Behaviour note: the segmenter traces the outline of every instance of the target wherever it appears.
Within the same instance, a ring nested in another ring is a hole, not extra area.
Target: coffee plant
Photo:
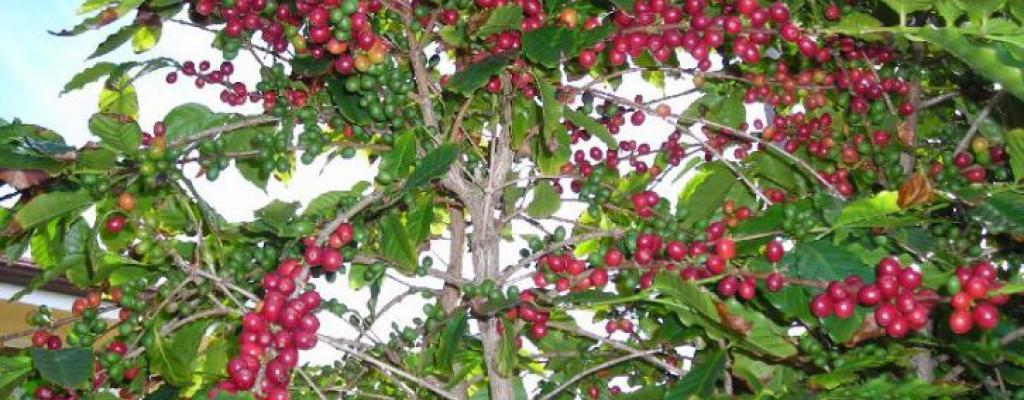
[[[224,59],[97,62],[70,79],[65,92],[102,81],[98,112],[87,122],[95,142],[72,148],[55,132],[16,120],[0,125],[0,171],[11,207],[0,208],[2,255],[13,261],[27,253],[42,272],[17,298],[60,276],[89,294],[75,302],[72,317],[55,319],[45,306],[28,317],[35,330],[3,333],[2,341],[31,336],[32,347],[0,356],[0,393],[7,399],[540,399],[821,398],[825,399],[1024,398],[1024,279],[1024,117],[1024,0],[87,0],[79,9],[85,21],[55,35],[70,36],[120,23],[92,55],[97,58],[129,43],[138,54],[158,43],[164,23],[213,32],[212,44]],[[376,178],[299,204],[273,201],[245,223],[229,223],[198,195],[193,179],[215,180],[229,167],[260,188],[323,156],[342,164],[359,155],[375,164]],[[219,91],[223,106],[262,105],[261,115],[214,112],[202,104],[184,104],[167,111],[154,126],[139,126],[138,79]],[[370,294],[369,309],[312,284],[340,279]],[[321,345],[342,354],[329,366],[300,363],[303,353]],[[234,68],[241,61],[260,63],[259,82],[242,82]],[[404,313],[387,336],[374,323],[387,312]],[[360,333],[352,338],[321,328],[326,317]],[[392,301],[377,303],[383,286],[408,289]],[[648,85],[663,96],[634,96],[635,85]],[[428,299],[425,308],[402,306],[415,295]]]

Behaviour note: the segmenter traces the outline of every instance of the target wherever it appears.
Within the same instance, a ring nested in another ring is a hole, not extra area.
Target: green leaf
[[[461,71],[454,74],[446,88],[457,93],[468,94],[478,89],[486,84],[490,78],[500,73],[512,60],[512,55],[507,53],[503,53],[490,56],[476,63],[470,65]]]
[[[115,88],[111,88],[107,85],[101,90],[98,102],[98,106],[99,112],[104,113],[120,114],[134,119],[138,118],[139,109],[137,92],[133,86],[127,83],[129,78],[126,76],[121,78],[122,82],[117,84]]]
[[[93,355],[91,350],[87,348],[69,348],[61,350],[46,350],[34,347],[31,352],[31,357],[36,369],[44,380],[60,387],[71,388],[79,388],[89,383],[93,373]]]
[[[0,397],[9,398],[13,389],[21,385],[24,380],[30,375],[33,369],[32,358],[25,355],[13,355],[11,356],[0,356]]]
[[[80,89],[86,85],[94,82],[108,75],[115,68],[115,64],[108,62],[100,62],[83,70],[77,74],[68,82],[65,85],[60,93],[62,95],[75,90]]]
[[[963,10],[967,12],[973,20],[982,20],[987,18],[994,12],[1002,8],[1006,2],[1006,0],[956,0],[957,5]]]
[[[475,32],[473,32],[473,37],[478,38],[483,38],[498,33],[511,30],[519,30],[523,19],[522,14],[522,10],[518,5],[512,4],[505,5],[492,9],[485,23]]]
[[[226,139],[224,147],[224,151],[229,152],[234,152],[250,150],[254,150],[253,139],[258,136],[268,137],[276,132],[276,127],[272,125],[264,125],[260,126],[255,126],[233,131],[230,135],[226,135]],[[253,159],[236,159],[235,164],[236,167],[244,178],[258,187],[265,190],[270,176],[270,172],[263,169],[259,160]]]
[[[149,394],[145,397],[145,400],[171,400],[180,399],[179,395],[180,389],[170,385],[165,384],[161,386],[158,390]],[[225,394],[222,390],[219,394]],[[218,399],[220,398],[218,395]]]
[[[114,2],[116,0],[85,0],[79,7],[76,13],[80,15],[89,13],[100,9]]]
[[[718,322],[719,318],[714,302],[709,294],[693,283],[688,281],[684,281],[671,274],[663,273],[656,276],[653,287],[670,298],[676,300],[680,303],[694,310],[711,321]]]
[[[381,158],[379,169],[380,173],[389,175],[393,179],[406,175],[407,168],[415,162],[416,154],[416,139],[413,132],[407,131],[398,136],[394,141],[392,149]]]
[[[893,351],[889,351],[881,353],[866,353],[855,358],[845,359],[842,365],[836,367],[827,373],[812,376],[807,382],[814,387],[830,390],[859,379],[859,373],[870,369],[877,368],[909,359],[913,355],[913,351],[904,349]]]
[[[136,54],[145,52],[152,48],[160,39],[162,29],[162,25],[157,18],[157,23],[152,25],[148,24],[143,25],[136,31],[132,37],[132,49]]]
[[[563,114],[564,107],[559,101],[554,87],[546,80],[540,79],[537,82],[542,101],[542,111],[543,123],[542,132],[544,139],[550,142],[558,135],[567,135],[561,121]]]
[[[1009,156],[1009,162],[1013,175],[1014,181],[1018,182],[1024,180],[1024,129],[1018,128],[1005,133],[1004,136],[1006,152]]]
[[[730,191],[737,180],[731,171],[720,162],[712,162],[701,165],[701,171],[688,181],[679,196],[678,209],[687,211],[686,217],[684,221],[688,224],[692,224],[698,221],[707,220],[718,211]]]
[[[500,376],[509,377],[514,376],[517,360],[518,362],[517,350],[515,343],[516,333],[513,329],[505,329],[501,337],[499,344],[497,364],[497,370]],[[525,392],[521,387],[521,383],[516,389],[516,398],[526,399]],[[510,325],[507,320],[505,327]]]
[[[915,11],[927,10],[932,7],[932,0],[882,0],[886,4],[901,17],[901,21],[905,15]]]
[[[791,193],[805,193],[808,186],[804,177],[794,165],[786,161],[781,159],[779,155],[769,152],[760,151],[750,155],[746,160],[749,164],[749,174],[755,177],[761,178],[771,182]]]
[[[401,223],[397,215],[393,214],[388,214],[382,218],[380,223],[382,252],[385,257],[394,262],[400,268],[401,272],[407,275],[412,274],[417,268],[417,255],[414,245],[410,239],[405,227]]]
[[[27,230],[39,224],[79,211],[92,204],[92,197],[86,191],[64,192],[57,192],[41,193],[19,209],[14,215],[14,219],[22,229]]]
[[[697,364],[674,386],[665,393],[664,400],[675,400],[695,398],[708,398],[712,393],[716,382],[725,370],[726,354],[723,350],[716,349],[716,350],[705,349],[697,353],[697,357],[701,362]]]
[[[969,213],[971,217],[982,224],[993,233],[1006,232],[1015,235],[1024,235],[1024,194],[1012,192],[1001,192],[991,196]]]
[[[166,138],[169,143],[184,138],[188,138],[207,130],[225,124],[230,119],[230,115],[215,113],[206,106],[198,103],[188,103],[177,106],[173,109],[165,116],[164,120],[166,131]]]
[[[575,57],[583,50],[590,48],[600,42],[603,41],[615,31],[615,27],[614,24],[603,24],[591,30],[581,30],[574,35],[575,40],[572,52],[566,55],[568,57]]]
[[[271,227],[278,232],[282,231],[286,226],[295,216],[297,211],[300,206],[300,202],[283,202],[279,200],[275,200],[255,212],[256,217],[263,223]]]
[[[459,148],[452,144],[444,144],[427,153],[419,162],[417,166],[405,181],[404,190],[411,191],[429,183],[432,180],[440,177],[446,174],[451,164],[455,161],[459,154]]]
[[[555,191],[552,185],[546,182],[541,182],[535,186],[533,193],[533,198],[527,207],[526,211],[528,215],[534,218],[545,218],[555,214],[559,209],[561,205],[560,195]]]
[[[835,27],[841,29],[848,29],[850,30],[859,29],[876,28],[884,25],[876,17],[857,11],[845,13],[844,14],[841,19],[836,23]],[[861,37],[871,40],[874,40],[882,38],[878,35],[865,35]]]
[[[122,27],[116,32],[107,37],[88,58],[91,59],[107,54],[116,49],[130,40],[141,27],[133,24]]]
[[[899,212],[900,208],[897,203],[899,195],[897,191],[882,191],[869,198],[862,198],[849,203],[843,208],[834,224],[835,226],[854,227],[863,227],[888,226],[885,216],[891,214]]]
[[[1024,100],[1024,63],[1016,59],[999,43],[981,43],[974,41],[970,41],[956,29],[924,29],[915,31],[916,35],[943,48],[966,63],[972,70],[989,79],[1000,84],[1002,88],[1019,99]]]
[[[857,275],[867,280],[873,275],[873,269],[862,261],[856,255],[845,248],[836,246],[825,239],[811,242],[802,241],[798,243],[791,253],[795,259],[795,267],[793,271],[797,277],[804,279],[821,280],[841,280],[851,275]]]
[[[361,125],[365,125],[372,122],[372,118],[366,108],[359,106],[359,96],[355,94],[349,93],[345,90],[344,80],[340,78],[336,77],[332,74],[326,79],[328,91],[330,94],[333,104],[337,107],[340,114],[347,121]]]
[[[101,139],[101,143],[116,151],[127,154],[133,154],[137,152],[142,140],[142,133],[141,129],[136,122],[120,122],[117,117],[110,114],[94,114],[89,121],[89,128],[93,135],[97,136]]]
[[[205,333],[210,323],[209,321],[198,321],[185,326],[169,337],[155,334],[153,347],[147,350],[150,360],[150,365],[153,372],[160,375],[170,384],[179,387],[188,387],[191,383],[192,368]]]
[[[566,119],[576,126],[582,128],[592,135],[594,135],[605,143],[609,149],[618,149],[618,142],[611,134],[605,125],[600,123],[593,118],[581,112],[575,111],[567,107],[563,112]]]
[[[564,52],[573,50],[574,40],[573,32],[558,26],[546,26],[522,34],[522,51],[524,56],[537,63],[549,68],[554,68],[560,63]]]
[[[705,116],[706,119],[733,128],[737,128],[746,121],[746,112],[744,104],[744,91],[739,89],[731,91],[727,96],[710,108]]]
[[[788,339],[788,329],[778,325],[761,312],[748,307],[733,298],[724,303],[732,314],[741,317],[750,324],[751,329],[743,336],[740,346],[758,355],[767,355],[779,359],[789,358],[797,353],[797,349]]]
[[[425,240],[430,236],[431,230],[431,225],[434,221],[434,207],[432,195],[427,195],[418,200],[414,208],[407,214],[407,228],[409,233],[410,239],[413,243],[419,243]]]
[[[437,345],[437,349],[434,353],[435,361],[436,365],[444,372],[449,373],[453,372],[453,361],[456,354],[460,347],[468,328],[468,314],[464,311],[461,311],[449,317],[438,339]]]

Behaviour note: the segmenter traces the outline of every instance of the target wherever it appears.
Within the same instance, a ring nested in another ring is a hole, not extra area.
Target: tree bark
[[[450,221],[449,230],[451,237],[449,259],[449,263],[446,271],[449,275],[461,277],[463,270],[462,260],[465,247],[465,233],[466,224],[463,210],[455,208],[448,208]],[[458,307],[461,296],[461,291],[455,284],[446,281],[442,291],[441,302],[442,307],[445,313],[449,314]]]
[[[497,279],[499,272],[499,262],[500,240],[497,223],[501,219],[493,217],[492,196],[486,193],[482,193],[477,200],[471,203],[471,215],[473,226],[471,238],[474,272],[480,283],[483,279]],[[497,330],[497,317],[481,317],[477,320],[481,336],[490,392],[490,400],[513,399],[513,390],[510,378],[502,376],[498,371],[498,357],[500,349],[501,336]]]

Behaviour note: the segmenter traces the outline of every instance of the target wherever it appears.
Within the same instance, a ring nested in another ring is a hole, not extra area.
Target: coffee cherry
[[[980,303],[973,309],[973,320],[976,325],[983,330],[988,330],[994,328],[999,323],[999,312],[996,307],[988,303]]]
[[[921,273],[909,268],[905,268],[907,269],[902,270],[899,276],[899,281],[901,286],[906,290],[913,290],[920,286],[922,279]]]
[[[724,238],[720,239],[716,242],[715,249],[716,254],[724,260],[729,260],[735,257],[736,251],[735,243],[732,239]]]
[[[730,275],[724,277],[718,282],[717,287],[717,291],[720,296],[725,297],[731,297],[735,295],[738,289],[739,283],[735,276]]]
[[[122,215],[118,214],[114,214],[107,218],[105,224],[105,228],[108,233],[112,234],[116,234],[120,232],[125,228],[126,224],[126,218]]]
[[[853,299],[847,298],[835,302],[834,307],[835,316],[841,319],[845,319],[850,317],[854,314],[856,307]]]
[[[969,279],[963,287],[963,291],[970,295],[972,297],[976,299],[981,299],[985,297],[988,291],[989,287],[988,281],[984,278],[975,276]]]
[[[868,306],[873,306],[881,302],[882,298],[882,292],[877,286],[873,285],[867,285],[862,287],[858,290],[857,297],[858,301],[861,305]]]
[[[875,322],[881,327],[887,327],[900,316],[896,307],[889,303],[882,303],[874,311]]]
[[[834,305],[830,296],[826,293],[821,293],[814,297],[810,305],[812,314],[820,318],[825,318],[831,315],[834,311]]]
[[[950,330],[956,334],[965,334],[971,330],[973,323],[973,317],[971,312],[963,309],[956,309],[950,314],[949,321]]]
[[[765,252],[765,256],[768,261],[772,263],[776,263],[780,261],[784,254],[784,249],[781,241],[777,240],[772,240],[766,245]]]
[[[896,338],[901,338],[905,336],[909,333],[910,329],[909,323],[902,317],[896,317],[886,328],[886,334],[891,337]]]
[[[782,289],[784,285],[785,281],[784,277],[781,273],[775,272],[771,272],[766,279],[766,287],[768,291],[772,292],[776,292]]]

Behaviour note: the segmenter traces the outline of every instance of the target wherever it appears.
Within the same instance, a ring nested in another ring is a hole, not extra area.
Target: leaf
[[[678,209],[686,211],[685,223],[690,224],[703,220],[708,220],[721,206],[733,186],[737,181],[732,172],[720,162],[713,162],[702,165],[701,171],[688,181],[679,196]]]
[[[549,68],[557,67],[563,56],[563,52],[572,51],[574,44],[574,39],[573,32],[558,26],[546,26],[524,33],[521,38],[523,55],[535,62]]]
[[[587,49],[603,41],[615,31],[615,28],[614,24],[603,24],[591,30],[582,30],[573,35],[575,40],[572,52],[566,55],[568,57],[575,57],[583,50]]]
[[[859,30],[882,27],[882,21],[875,17],[859,11],[855,11],[851,12],[843,13],[843,18],[839,20],[835,28],[843,30]],[[862,35],[859,37],[869,40],[882,40],[882,35],[872,34]]]
[[[487,83],[490,78],[500,73],[512,60],[512,55],[507,53],[503,53],[490,56],[476,63],[470,65],[461,71],[454,74],[446,88],[452,91],[463,94],[469,94],[483,86]]]
[[[560,195],[555,191],[552,185],[546,182],[541,182],[534,187],[532,199],[526,210],[527,214],[534,218],[545,218],[555,214],[559,209],[561,205]]]
[[[963,10],[967,12],[973,20],[982,20],[987,18],[994,12],[1002,8],[1006,2],[1006,0],[956,0],[957,5]]]
[[[256,217],[263,223],[271,227],[278,232],[282,231],[286,226],[295,216],[297,211],[300,206],[300,202],[283,202],[279,200],[275,200],[255,212]]]
[[[400,268],[401,272],[407,275],[412,274],[417,268],[417,254],[405,228],[395,214],[388,214],[382,218],[380,223],[381,245],[383,255],[390,260],[394,261],[396,265]]]
[[[497,366],[497,370],[500,375],[506,377],[514,376],[517,360],[517,350],[515,342],[516,332],[512,329],[505,329],[501,337],[499,344]],[[520,382],[520,387],[516,388],[516,398],[526,399],[525,391],[522,387]],[[509,323],[504,326],[509,326]]]
[[[760,151],[762,152],[756,152],[747,158],[749,173],[750,175],[761,178],[776,184],[790,193],[798,194],[807,192],[807,183],[800,171],[792,164],[781,159],[779,155],[769,152]]]
[[[361,125],[365,125],[370,123],[372,119],[368,111],[363,107],[359,107],[359,96],[345,91],[344,81],[340,78],[336,77],[333,74],[326,79],[328,88],[333,104],[337,107],[340,114],[347,121]]]
[[[966,63],[972,70],[989,79],[1000,84],[1002,88],[1019,99],[1024,100],[1024,62],[1014,59],[1000,43],[981,43],[969,41],[956,29],[924,29],[915,32],[916,35],[943,48]]]
[[[37,225],[82,209],[93,203],[91,197],[86,191],[77,191],[75,192],[52,192],[40,194],[19,209],[14,215],[14,219],[23,230],[27,230]]]
[[[419,243],[425,240],[430,236],[431,230],[431,225],[434,221],[434,207],[432,195],[424,196],[418,201],[413,209],[407,214],[407,228],[409,233],[410,239],[413,243]]]
[[[180,328],[171,337],[155,334],[153,349],[146,349],[150,359],[151,369],[162,377],[170,384],[179,387],[188,387],[191,383],[191,379],[193,364],[205,333],[210,323],[209,321],[198,321]]]
[[[107,54],[116,49],[130,40],[141,27],[133,24],[122,27],[116,32],[107,37],[88,58],[91,59]]]
[[[732,91],[724,98],[709,109],[705,117],[709,120],[733,128],[737,128],[746,121],[746,110],[744,104],[744,91],[738,89]]]
[[[1009,162],[1013,175],[1014,181],[1018,182],[1024,180],[1024,128],[1016,128],[1004,134],[1005,145],[1006,151],[1009,156]]]
[[[932,4],[932,0],[882,0],[886,4],[901,17],[901,21],[905,15],[915,11],[927,10],[931,8]]]
[[[857,275],[866,280],[870,279],[873,274],[873,269],[858,258],[857,255],[842,247],[837,247],[825,239],[811,242],[799,242],[791,253],[795,260],[794,272],[796,276],[803,279],[822,280],[841,280],[851,275]]]
[[[459,154],[459,148],[452,144],[444,144],[429,152],[419,161],[417,166],[405,181],[404,190],[411,191],[429,183],[434,179],[438,178],[446,174],[451,164],[455,161]]]
[[[392,179],[406,175],[407,168],[415,162],[416,152],[416,139],[413,132],[408,131],[401,134],[394,140],[394,144],[391,150],[382,157],[379,168],[380,173],[389,175]]]
[[[592,135],[594,135],[605,143],[609,149],[618,149],[618,142],[611,134],[605,125],[600,123],[593,118],[581,112],[575,111],[567,107],[563,112],[566,119],[576,126],[582,128]]]
[[[716,350],[705,349],[698,353],[698,359],[702,359],[700,363],[695,365],[677,384],[669,389],[665,394],[664,400],[674,400],[694,398],[708,398],[712,393],[716,382],[725,370],[726,354],[723,350],[716,349]]]
[[[230,119],[229,115],[216,113],[212,112],[209,108],[204,105],[196,103],[188,103],[177,106],[173,109],[165,116],[164,120],[166,131],[166,138],[169,143],[178,140],[191,137],[208,129],[223,125]]]
[[[1009,192],[1001,192],[991,196],[969,213],[971,217],[982,224],[993,233],[1007,232],[1014,235],[1024,235],[1024,194]]]
[[[145,398],[145,400],[171,400],[178,399],[179,395],[180,389],[170,385],[167,384],[163,385],[157,390],[149,394]],[[225,392],[221,391],[220,393],[222,394]]]
[[[719,315],[713,300],[707,292],[701,290],[698,286],[691,282],[682,280],[671,274],[663,273],[656,276],[653,287],[670,298],[678,301],[679,303],[691,308],[706,318],[715,322],[719,322]]]
[[[65,85],[60,93],[62,95],[81,88],[90,83],[92,83],[108,75],[115,68],[115,64],[108,62],[99,62],[83,70],[77,74],[68,82]]]
[[[18,387],[31,373],[33,369],[32,358],[24,355],[13,355],[11,356],[0,356],[0,397],[9,398],[10,395],[14,388]]]
[[[89,13],[100,9],[114,2],[116,0],[85,0],[79,7],[76,13],[80,15]]]
[[[133,85],[127,84],[129,77],[122,77],[122,83],[117,84],[115,89],[106,86],[101,90],[98,103],[99,112],[123,115],[134,119],[138,118],[139,107],[137,93]]]
[[[834,224],[836,226],[842,226],[847,227],[856,226],[860,227],[869,226],[886,226],[884,216],[894,213],[899,212],[901,209],[898,204],[899,193],[895,191],[883,191],[869,198],[862,198],[849,203],[843,208]]]
[[[143,25],[132,35],[132,49],[136,54],[146,52],[155,45],[160,39],[162,28],[162,24],[156,19],[157,23],[152,25],[148,24]]]
[[[477,30],[473,33],[473,37],[478,38],[483,38],[498,33],[511,30],[519,30],[523,19],[522,10],[518,5],[512,4],[505,5],[492,9],[485,23]]]
[[[79,388],[89,383],[93,373],[93,355],[91,350],[86,348],[69,348],[61,350],[48,350],[32,348],[31,355],[35,368],[43,379],[60,387],[71,388]]]
[[[564,108],[557,98],[557,94],[555,89],[547,80],[540,79],[537,82],[542,101],[542,115],[543,121],[542,130],[543,138],[551,144],[556,135],[567,135],[561,121]]]
[[[437,349],[434,353],[435,361],[436,365],[441,368],[444,373],[452,373],[454,356],[461,346],[460,345],[463,340],[468,328],[468,314],[464,311],[460,311],[453,315],[449,316],[438,339]]]
[[[91,133],[101,139],[101,143],[119,152],[127,154],[133,154],[137,152],[142,140],[142,132],[137,123],[133,121],[127,122],[121,122],[116,116],[109,114],[94,114],[89,121],[89,128]]]

